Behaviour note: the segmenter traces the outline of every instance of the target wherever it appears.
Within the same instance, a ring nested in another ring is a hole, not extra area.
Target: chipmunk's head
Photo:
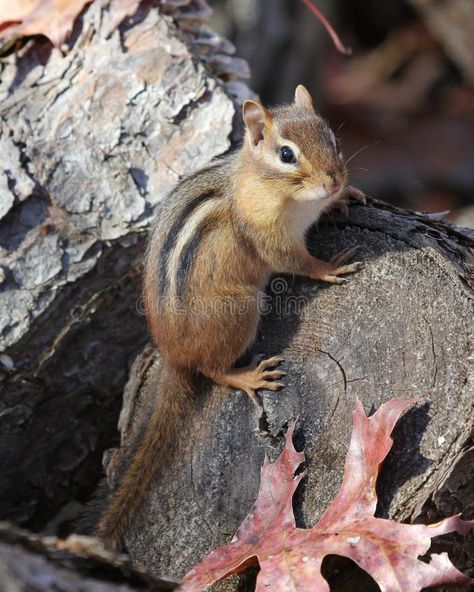
[[[278,193],[299,201],[335,199],[339,196],[347,180],[347,172],[338,139],[328,125],[314,110],[311,96],[304,86],[300,85],[296,88],[294,103],[269,110],[258,102],[247,100],[243,106],[243,118],[246,126],[245,153],[252,161],[259,176],[270,181],[274,180],[279,189]]]

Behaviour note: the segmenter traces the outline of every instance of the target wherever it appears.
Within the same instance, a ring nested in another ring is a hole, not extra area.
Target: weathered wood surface
[[[352,206],[348,222],[323,223],[312,242],[324,258],[350,246],[360,245],[358,256],[366,266],[343,286],[330,286],[285,276],[271,281],[268,313],[263,315],[261,329],[254,353],[283,354],[287,385],[278,394],[263,392],[263,413],[254,408],[245,394],[204,382],[196,398],[196,412],[190,429],[183,431],[175,462],[155,484],[126,541],[131,556],[155,573],[177,579],[214,546],[228,542],[253,503],[258,489],[260,468],[265,452],[274,458],[282,444],[282,434],[288,421],[299,416],[296,441],[306,449],[308,472],[294,504],[299,525],[312,526],[333,498],[341,484],[343,464],[351,432],[352,410],[357,396],[368,413],[392,397],[421,397],[426,401],[407,413],[395,431],[395,447],[381,474],[379,513],[402,521],[423,517],[432,521],[451,512],[466,512],[466,517],[472,517],[474,498],[472,474],[465,473],[474,415],[474,394],[471,381],[473,324],[473,234],[408,212],[372,202],[366,207]],[[154,397],[154,377],[159,371],[159,361],[150,347],[134,363],[121,417],[122,438],[126,442],[142,412]],[[460,567],[469,571],[474,565],[473,538],[449,547]],[[121,455],[119,451],[108,469],[112,480]]]
[[[44,537],[16,529],[10,525],[0,522],[0,592],[50,592],[54,590],[58,592],[115,592],[119,589],[124,592],[145,591],[163,592],[177,587],[173,582],[158,580],[148,575],[144,570],[132,565],[126,556],[117,557],[108,553],[93,539],[73,536],[65,541],[52,537]]]
[[[117,5],[103,0],[89,5],[77,21],[65,55],[44,40],[31,40],[17,52],[0,60],[0,427],[0,516],[33,528],[56,532],[59,524],[77,514],[77,501],[86,501],[100,476],[102,451],[114,443],[123,387],[133,358],[148,339],[140,304],[140,269],[144,247],[144,234],[156,204],[184,172],[190,172],[229,149],[236,106],[249,91],[239,77],[246,74],[246,63],[232,56],[232,45],[211,31],[206,23],[210,11],[202,0],[163,1],[160,10],[155,2],[141,2],[136,13],[127,19],[113,8]]]

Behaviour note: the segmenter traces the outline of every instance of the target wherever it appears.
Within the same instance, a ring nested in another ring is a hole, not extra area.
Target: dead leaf
[[[0,38],[36,35],[40,34],[46,36],[57,47],[61,46],[71,31],[75,20],[86,4],[90,3],[94,0],[17,0],[13,2],[9,0],[0,0]],[[112,4],[111,10],[117,9],[122,18],[136,9],[140,0],[116,0]]]
[[[350,558],[373,577],[383,592],[417,592],[426,587],[442,584],[468,585],[470,580],[455,568],[445,553],[432,555],[428,564],[417,559],[428,551],[432,537],[455,531],[465,534],[474,525],[474,521],[463,521],[457,515],[430,526],[402,524],[389,520],[374,517],[377,501],[375,487],[380,465],[387,455],[393,443],[390,433],[403,411],[418,400],[393,399],[386,403],[372,416],[367,419],[358,400],[354,413],[354,426],[341,489],[318,523],[311,529],[296,528],[292,507],[292,497],[302,477],[294,474],[304,457],[304,453],[296,451],[292,443],[294,424],[289,427],[286,444],[279,458],[272,465],[266,458],[262,468],[259,493],[255,503],[230,544],[213,551],[184,578],[180,589],[184,592],[198,592],[229,575],[240,572],[248,566],[260,564],[255,591],[302,592],[329,592],[329,585],[321,574],[321,563],[326,555],[338,555]]]
[[[11,2],[11,0],[0,0],[0,22],[16,22],[20,21],[34,11],[41,1],[42,0],[16,0],[16,2]]]

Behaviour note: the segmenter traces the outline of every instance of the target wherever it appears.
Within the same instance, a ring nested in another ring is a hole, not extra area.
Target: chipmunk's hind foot
[[[282,382],[275,382],[275,379],[279,379],[287,374],[279,369],[275,369],[284,359],[276,356],[264,360],[263,355],[258,355],[253,358],[251,363],[247,366],[240,368],[231,368],[227,372],[208,374],[209,377],[220,384],[243,390],[249,397],[255,405],[261,406],[254,392],[258,389],[266,389],[275,391],[284,386]]]

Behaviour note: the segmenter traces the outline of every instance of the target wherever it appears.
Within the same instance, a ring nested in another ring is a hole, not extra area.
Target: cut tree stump
[[[474,506],[474,479],[466,469],[472,457],[472,431],[474,415],[474,393],[472,384],[473,302],[473,233],[370,200],[368,207],[353,206],[348,221],[322,222],[309,241],[320,257],[327,258],[345,248],[360,245],[357,258],[365,262],[365,268],[340,287],[287,276],[275,277],[270,283],[270,296],[253,352],[285,357],[286,385],[279,393],[262,392],[263,410],[256,409],[245,394],[204,381],[196,397],[196,411],[189,428],[183,430],[173,463],[154,484],[140,514],[125,538],[130,555],[155,573],[178,580],[211,549],[228,542],[256,499],[261,465],[265,452],[273,459],[281,448],[286,424],[299,416],[296,442],[307,454],[307,474],[295,499],[298,526],[312,526],[338,491],[349,441],[355,400],[359,397],[367,414],[392,397],[420,397],[424,401],[405,415],[395,430],[395,446],[383,468],[378,488],[380,499],[377,515],[403,520],[423,519],[433,522],[449,513],[465,512],[465,518],[472,518]],[[143,412],[153,401],[160,360],[152,348],[148,346],[133,366],[120,421],[123,445],[109,465],[109,480],[117,482],[116,470]],[[455,562],[468,574],[474,567],[473,536],[447,543]]]

